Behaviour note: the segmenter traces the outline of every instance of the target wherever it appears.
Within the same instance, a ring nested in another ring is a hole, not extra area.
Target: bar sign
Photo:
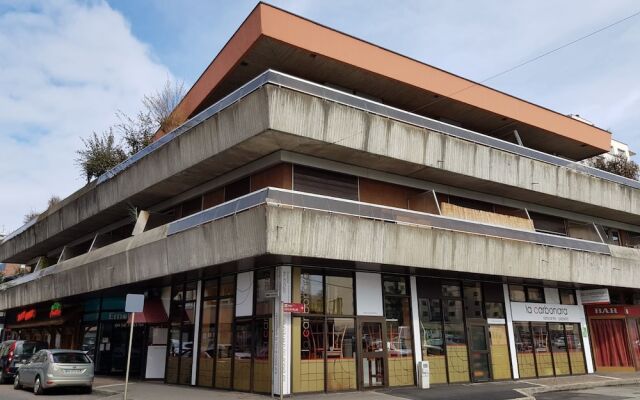
[[[304,304],[300,303],[283,303],[283,312],[288,313],[303,313],[304,311]]]

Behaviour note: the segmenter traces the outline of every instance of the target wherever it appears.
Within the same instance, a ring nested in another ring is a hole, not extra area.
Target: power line
[[[480,84],[504,75],[556,52],[588,38],[613,27],[621,23],[640,15],[640,10],[630,15],[578,38],[532,58],[522,62],[514,66],[495,74],[484,79],[479,82],[475,82],[461,89],[451,93],[425,105],[418,107],[411,112],[415,112],[432,105],[446,98],[450,97]]]

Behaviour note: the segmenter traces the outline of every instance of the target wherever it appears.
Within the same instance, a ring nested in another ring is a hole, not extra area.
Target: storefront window
[[[170,312],[170,324],[168,354],[166,371],[165,376],[167,383],[190,384],[194,347],[195,302],[197,282],[190,282],[185,284],[177,284],[172,287],[172,296]]]
[[[575,291],[572,289],[559,289],[559,291],[560,303],[566,305],[573,305],[577,304],[575,295]]]
[[[480,283],[474,283],[470,284],[464,284],[464,304],[465,308],[466,318],[483,318],[483,308],[482,289]]]
[[[527,301],[529,302],[544,303],[545,301],[543,288],[539,287],[527,287]]]
[[[438,299],[422,299],[418,299],[421,329],[421,339],[422,355],[423,359],[430,362],[431,383],[446,383],[447,381],[444,340],[442,321],[442,316],[441,301]]]
[[[388,378],[389,386],[403,386],[412,385],[416,382],[414,378],[415,372],[414,365],[410,299],[407,289],[407,277],[384,277],[383,279],[384,295],[384,313],[386,321],[387,335],[388,367]]]
[[[536,362],[534,352],[534,347],[533,338],[529,322],[513,322],[514,329],[515,345],[516,349],[518,364],[520,378],[531,378],[536,377]]]
[[[572,374],[582,374],[586,373],[586,369],[580,328],[580,324],[565,324],[565,326],[570,365]]]
[[[554,376],[554,369],[553,360],[549,345],[549,335],[546,323],[532,322],[531,326],[534,344],[537,369],[539,377],[550,376]]]
[[[303,318],[297,317],[293,319],[293,331],[294,333],[292,347],[293,354],[292,379],[293,393],[306,392],[317,392],[324,391],[324,355],[325,351],[324,336],[324,319],[318,318]]]
[[[235,328],[234,357],[233,368],[234,372],[233,377],[233,386],[234,390],[245,391],[249,391],[251,388],[251,381],[252,337],[251,321],[245,321],[243,322],[237,322]]]
[[[202,319],[200,333],[200,345],[198,371],[198,380],[197,384],[200,386],[213,387],[213,371],[216,349],[216,331],[217,309],[217,300],[204,300],[202,307]],[[217,285],[215,290],[205,291],[205,294],[209,294],[213,296],[217,293]],[[218,283],[215,280],[213,282]]]
[[[355,350],[355,321],[350,318],[335,318],[335,316],[349,316],[355,314],[353,274],[349,273],[324,273],[320,270],[308,270],[294,267],[292,281],[292,301],[304,303],[304,314],[293,318],[293,368],[292,389],[294,393],[307,392],[335,391],[356,389],[357,385]]]
[[[271,345],[272,329],[270,317],[263,319],[257,319],[254,326],[255,331],[254,336],[254,342],[255,346],[254,355],[253,380],[253,391],[261,393],[270,393],[272,377],[271,370],[272,368],[271,359],[272,350]]]
[[[517,285],[509,285],[509,288],[510,300],[514,302],[525,302],[526,300],[526,294],[523,286]]]
[[[299,288],[301,300],[305,307],[305,314],[324,314],[324,306],[323,275],[303,271],[299,276],[300,281]]]
[[[223,298],[219,300],[218,313],[218,339],[216,355],[215,380],[215,388],[230,389],[232,383],[231,379],[233,350],[232,346],[234,313],[234,298]]]
[[[356,341],[354,320],[350,318],[327,318],[327,347],[326,354],[327,360],[326,364],[327,370],[327,391],[338,391],[353,390],[357,389],[356,358],[355,359]]]
[[[326,314],[331,315],[354,315],[353,293],[353,276],[331,276],[327,275],[325,278],[326,290]]]
[[[553,356],[554,369],[556,375],[569,375],[571,372],[569,364],[569,358],[567,350],[567,342],[565,334],[564,324],[556,323],[550,323],[548,326],[549,330],[549,334]]]
[[[273,313],[274,298],[266,298],[266,293],[275,289],[275,270],[271,269],[262,270],[256,271],[256,315],[266,315]]]
[[[504,319],[505,317],[504,308],[504,304],[502,303],[490,302],[486,302],[485,305],[487,319],[488,318]]]

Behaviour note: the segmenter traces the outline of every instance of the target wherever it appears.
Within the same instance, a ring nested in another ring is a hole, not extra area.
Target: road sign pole
[[[127,395],[129,375],[130,365],[131,354],[132,340],[134,328],[135,316],[135,312],[131,312],[131,322],[129,342],[127,359],[126,372],[125,382],[124,389],[124,400],[127,400]]]
[[[284,386],[284,376],[285,372],[284,361],[284,353],[286,349],[284,329],[284,302],[280,298],[280,338],[281,342],[280,359],[280,400],[284,399],[283,398]]]

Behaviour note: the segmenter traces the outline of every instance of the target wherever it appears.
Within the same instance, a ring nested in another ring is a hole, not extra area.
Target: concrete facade
[[[377,170],[438,182],[443,182],[475,190],[634,224],[640,224],[640,190],[592,176],[462,140],[440,133],[419,128],[305,94],[269,85],[253,93],[143,158],[137,163],[100,185],[83,189],[40,217],[36,223],[18,236],[0,245],[0,260],[25,262],[67,243],[73,238],[92,232],[110,221],[127,217],[128,203],[144,208],[179,194],[192,187],[280,149],[289,150],[361,166],[376,165]]]

